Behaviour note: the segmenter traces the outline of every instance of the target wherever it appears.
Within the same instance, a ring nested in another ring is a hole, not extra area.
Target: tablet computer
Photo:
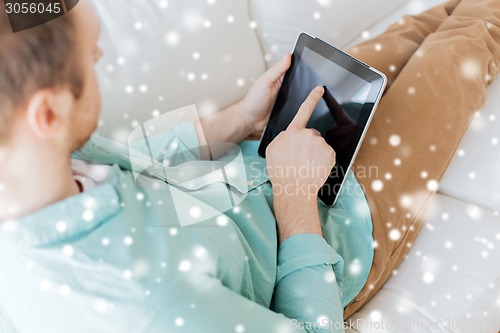
[[[314,87],[321,85],[326,89],[322,99],[314,110],[307,127],[317,129],[336,153],[336,162],[329,177],[318,193],[321,200],[328,205],[334,205],[346,176],[352,165],[385,87],[387,80],[384,74],[321,40],[302,32],[298,37],[293,51],[291,65],[285,76],[269,119],[262,136],[258,152],[260,156],[265,157],[265,151],[270,142],[281,132],[285,130],[297,112],[300,106]]]

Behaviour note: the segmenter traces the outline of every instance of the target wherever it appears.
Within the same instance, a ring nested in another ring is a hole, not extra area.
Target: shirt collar
[[[25,217],[5,222],[0,225],[0,238],[23,246],[34,247],[42,247],[76,238],[96,228],[101,224],[119,212],[121,208],[120,198],[115,188],[116,178],[120,169],[115,165],[111,171],[107,182],[90,191],[86,191],[53,204]]]

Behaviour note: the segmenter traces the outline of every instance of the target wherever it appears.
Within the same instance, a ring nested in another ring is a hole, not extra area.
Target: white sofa
[[[104,110],[99,130],[100,134],[125,142],[130,131],[139,124],[157,115],[185,105],[196,104],[201,117],[236,101],[246,93],[253,79],[257,77],[285,51],[290,51],[299,31],[306,31],[342,48],[381,32],[391,23],[407,13],[415,13],[441,2],[437,0],[404,1],[362,0],[183,0],[94,0],[102,20],[102,44],[105,54],[98,68],[102,86]],[[472,332],[497,333],[500,328],[500,242],[500,173],[497,168],[500,163],[500,81],[490,88],[490,98],[471,125],[443,179],[424,226],[406,259],[377,295],[350,320],[358,323],[356,332]]]

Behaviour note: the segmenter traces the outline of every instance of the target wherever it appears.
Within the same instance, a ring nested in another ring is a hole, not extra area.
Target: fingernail
[[[322,86],[318,86],[314,88],[314,91],[317,92],[322,92],[324,88]]]

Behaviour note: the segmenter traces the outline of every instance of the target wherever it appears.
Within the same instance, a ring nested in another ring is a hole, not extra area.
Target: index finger
[[[316,106],[321,99],[325,89],[321,86],[317,86],[319,87],[314,88],[300,107],[297,113],[289,125],[288,128],[292,127],[296,127],[305,128]]]

